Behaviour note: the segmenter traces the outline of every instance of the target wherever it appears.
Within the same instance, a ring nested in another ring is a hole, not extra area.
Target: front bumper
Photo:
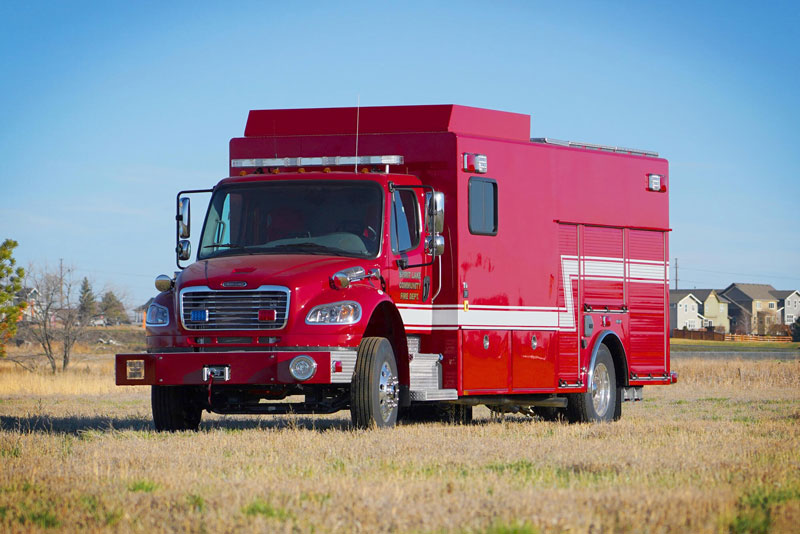
[[[138,354],[116,354],[115,371],[117,385],[202,385],[211,383],[218,384],[243,385],[310,384],[350,384],[355,366],[356,350],[345,349],[328,351],[218,352],[173,352]],[[289,371],[289,362],[298,355],[308,355],[317,363],[316,372],[310,379],[303,381],[295,379]],[[227,368],[226,379],[221,377],[210,371]]]

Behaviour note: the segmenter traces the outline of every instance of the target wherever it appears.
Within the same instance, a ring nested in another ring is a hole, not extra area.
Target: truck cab
[[[181,262],[190,259],[190,197],[178,194],[178,272],[173,279],[162,275],[156,285],[161,291],[146,314],[148,354],[118,357],[117,379],[120,384],[151,383],[154,419],[159,430],[195,428],[203,409],[223,413],[329,413],[350,407],[357,425],[394,425],[400,406],[410,404],[410,367],[407,336],[395,303],[421,304],[432,300],[431,268],[443,251],[443,196],[412,175],[388,173],[389,163],[403,163],[400,156],[349,158],[366,163],[356,172],[312,167],[302,161],[271,163],[278,172],[244,174],[222,180],[212,191],[194,262],[184,267]],[[438,356],[416,371],[429,376],[418,393],[440,394]],[[298,402],[271,402],[299,396],[306,398]],[[362,388],[362,397],[353,400],[352,388]],[[355,371],[360,353],[366,368]]]

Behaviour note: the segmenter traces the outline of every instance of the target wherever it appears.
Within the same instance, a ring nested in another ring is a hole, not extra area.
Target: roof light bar
[[[401,165],[404,161],[404,157],[400,155],[380,155],[376,156],[350,156],[316,157],[272,158],[234,159],[231,160],[231,167],[235,168],[276,167],[295,167],[328,166],[367,165]]]
[[[551,144],[568,147],[579,148],[626,154],[653,157],[658,157],[658,153],[653,151],[613,146],[600,145],[596,144],[571,141],[567,141],[550,138],[531,138],[531,142],[540,143]]]

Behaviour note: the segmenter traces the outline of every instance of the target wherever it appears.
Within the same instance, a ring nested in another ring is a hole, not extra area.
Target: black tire
[[[614,363],[609,349],[604,345],[600,345],[595,361],[592,376],[592,382],[588,384],[586,393],[572,394],[568,396],[567,418],[571,422],[610,422],[618,418],[617,413],[619,409],[621,392],[617,387]]]
[[[167,431],[172,432],[189,430],[194,431],[198,430],[203,410],[197,400],[196,390],[190,387],[182,386],[160,386],[154,385],[151,389],[151,401],[153,417],[155,428],[158,432]]]
[[[392,427],[396,424],[399,408],[399,384],[397,366],[392,347],[388,339],[380,337],[369,337],[363,339],[358,349],[356,364],[351,385],[350,402],[352,424],[357,428],[384,427]]]

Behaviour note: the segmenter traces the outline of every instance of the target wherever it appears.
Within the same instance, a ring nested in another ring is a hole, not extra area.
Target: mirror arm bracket
[[[176,196],[176,214],[175,218],[176,222],[176,253],[178,249],[180,240],[180,224],[182,220],[182,217],[180,213],[181,196],[186,194],[201,193],[213,193],[214,187],[209,189],[187,190],[179,191]],[[181,270],[185,268],[180,263],[180,259],[176,257],[176,265]]]
[[[411,268],[415,268],[429,266],[434,265],[435,259],[440,256],[434,256],[430,262],[418,264],[409,265],[406,259],[400,259],[396,260],[398,267],[403,270]]]

